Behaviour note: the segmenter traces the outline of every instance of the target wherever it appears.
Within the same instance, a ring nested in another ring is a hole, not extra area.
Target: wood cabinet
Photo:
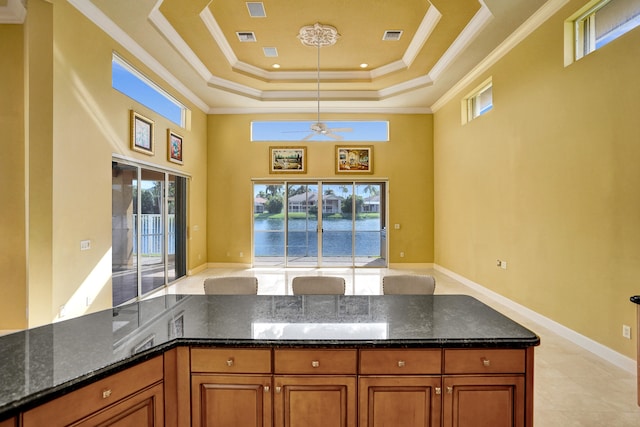
[[[15,418],[11,418],[1,421],[0,422],[0,427],[16,427],[17,425],[17,421]]]
[[[471,426],[478,427],[521,427],[531,424],[532,416],[527,417],[525,408],[527,403],[526,394],[527,388],[532,391],[532,387],[525,387],[525,371],[527,364],[527,354],[525,350],[469,349],[444,350],[443,401],[443,427]]]
[[[160,356],[96,382],[39,406],[22,414],[22,427],[61,426],[71,425],[87,427],[100,425],[123,426],[133,425],[142,427],[164,426],[163,379],[163,357]]]
[[[293,349],[275,349],[274,354],[274,427],[293,426],[320,427],[355,427],[357,423],[356,375],[357,371],[357,349],[335,350],[315,349],[311,350]]]
[[[270,427],[272,423],[272,400],[271,349],[215,349],[193,348],[191,355],[191,407],[193,427],[221,427],[232,426],[255,427]]]
[[[381,427],[385,426],[420,427],[533,427],[533,346],[526,349],[420,349],[398,348],[393,349],[261,348],[232,348],[176,347],[164,354],[83,387],[21,414],[19,418],[0,421],[0,427],[77,426],[112,426],[223,427],[231,426],[254,427]]]
[[[401,350],[362,350],[360,354],[360,376],[358,381],[359,393],[359,425],[369,427],[395,426],[426,427],[440,426],[441,402],[441,350],[416,350],[405,349]]]
[[[271,375],[256,376],[244,375],[192,375],[192,427],[224,427],[231,426],[254,427],[270,427],[272,418]]]

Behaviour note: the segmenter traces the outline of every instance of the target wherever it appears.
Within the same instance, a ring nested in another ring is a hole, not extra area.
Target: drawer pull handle
[[[232,367],[234,364],[234,360],[231,358],[229,358],[226,362],[226,363],[228,367]]]
[[[436,387],[435,390],[435,394],[437,395],[441,395],[441,389],[440,387]]]
[[[491,364],[490,360],[486,358],[482,358],[482,363],[484,367],[490,367],[491,365]]]
[[[400,368],[404,367],[406,364],[407,363],[403,360],[398,360],[397,365]]]
[[[269,393],[270,391],[270,387],[268,386],[264,386],[264,391],[265,393]]]
[[[453,390],[453,387],[449,386],[445,388],[447,389],[446,390],[448,394],[452,394]]]
[[[314,368],[318,368],[320,366],[320,362],[316,360],[315,360],[311,362],[311,366]]]
[[[278,393],[281,393],[282,388],[280,386],[276,386],[275,390],[277,394]]]
[[[111,389],[107,389],[102,391],[102,398],[105,399],[111,396],[112,392],[112,390]]]

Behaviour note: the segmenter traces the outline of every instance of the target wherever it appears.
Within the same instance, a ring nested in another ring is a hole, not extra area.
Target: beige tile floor
[[[388,274],[411,273],[433,274],[437,279],[436,294],[469,294],[484,302],[540,335],[541,344],[536,350],[535,377],[535,427],[570,427],[574,426],[595,427],[640,427],[640,409],[637,405],[636,384],[636,375],[620,368],[569,341],[488,297],[438,271],[431,269],[420,269],[404,270],[380,268],[356,269],[299,269],[229,269],[217,268],[183,279],[162,292],[172,293],[203,294],[203,278],[217,275],[255,275],[259,282],[259,294],[291,294],[291,278],[298,275],[338,275],[346,278],[347,294],[381,294],[381,277]]]

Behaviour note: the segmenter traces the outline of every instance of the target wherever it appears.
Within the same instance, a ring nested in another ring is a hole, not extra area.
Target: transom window
[[[602,0],[595,3],[591,2],[585,12],[578,12],[578,16],[573,20],[575,47],[575,60],[579,59],[596,50],[640,25],[640,0]]]
[[[468,95],[462,102],[463,116],[463,123],[469,122],[474,119],[486,113],[491,110],[493,106],[492,91],[492,80],[490,79],[482,84]]]
[[[185,126],[187,108],[177,100],[129,64],[119,56],[114,53],[112,57],[112,87],[162,116],[184,128]]]
[[[389,140],[389,121],[325,121],[321,122],[309,121],[253,121],[251,125],[251,141],[258,142],[287,141],[338,141],[385,142]]]

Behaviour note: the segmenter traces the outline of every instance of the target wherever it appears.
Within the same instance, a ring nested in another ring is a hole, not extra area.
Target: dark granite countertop
[[[640,295],[637,295],[630,297],[630,301],[637,304],[640,304]]]
[[[524,348],[540,344],[537,335],[472,297],[463,295],[405,296],[232,296],[168,295],[0,337],[0,420],[159,354],[175,346],[310,347],[392,348],[423,347],[448,348],[473,347]]]

